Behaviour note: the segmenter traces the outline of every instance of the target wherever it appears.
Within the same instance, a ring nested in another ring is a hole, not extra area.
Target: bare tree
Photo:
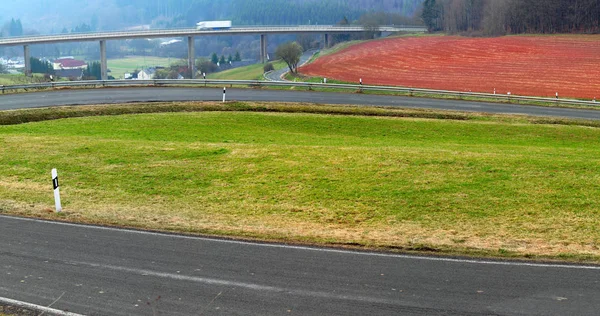
[[[303,52],[302,47],[296,42],[290,42],[280,45],[276,50],[276,54],[277,58],[284,60],[293,74],[297,74],[297,69],[300,58]]]
[[[505,35],[508,30],[508,16],[510,0],[497,0],[493,1],[487,1],[485,11],[482,24],[483,24],[484,34],[488,36],[496,36]]]
[[[421,17],[430,30],[434,32],[440,24],[444,31],[451,33],[482,31],[486,35],[500,35],[510,33],[514,34],[521,33],[541,33],[600,32],[600,1],[596,0],[424,0]]]

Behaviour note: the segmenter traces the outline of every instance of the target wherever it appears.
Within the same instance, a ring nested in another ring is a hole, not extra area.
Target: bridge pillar
[[[267,35],[265,34],[261,34],[260,39],[260,45],[261,49],[260,50],[260,57],[261,63],[265,63],[268,61],[267,54],[268,56],[267,49]]]
[[[32,74],[31,64],[30,55],[30,50],[29,45],[24,45],[24,63],[25,67],[24,72],[26,76],[31,76]]]
[[[100,53],[101,73],[101,80],[108,80],[107,56],[106,51],[106,40],[101,40],[100,43]]]
[[[188,69],[190,70],[191,74],[191,75],[190,79],[195,79],[195,56],[194,37],[192,36],[188,36]]]
[[[326,49],[330,47],[330,35],[327,33],[326,32],[323,36],[323,48]]]

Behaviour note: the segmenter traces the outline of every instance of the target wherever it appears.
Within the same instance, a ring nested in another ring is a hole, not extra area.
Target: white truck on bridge
[[[223,30],[230,29],[232,25],[232,21],[203,21],[197,23],[197,29],[200,30]]]

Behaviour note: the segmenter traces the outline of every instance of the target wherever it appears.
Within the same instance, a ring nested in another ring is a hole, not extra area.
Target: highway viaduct
[[[302,33],[323,34],[325,47],[329,46],[331,34],[361,33],[367,30],[361,26],[330,26],[306,25],[302,26],[269,26],[237,27],[224,30],[173,29],[133,31],[123,31],[50,35],[4,38],[0,40],[0,46],[24,46],[25,74],[31,75],[30,52],[29,45],[69,42],[98,41],[100,45],[101,79],[108,80],[106,45],[106,40],[116,40],[144,38],[187,37],[188,49],[188,68],[194,69],[195,61],[194,43],[195,37],[208,36],[241,35],[260,35],[260,59],[263,64],[267,59],[267,36],[275,34],[298,34]],[[393,32],[427,32],[426,28],[419,26],[381,26],[368,31]]]

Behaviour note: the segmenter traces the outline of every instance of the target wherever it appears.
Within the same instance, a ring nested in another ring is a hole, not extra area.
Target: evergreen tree
[[[101,78],[101,64],[98,60],[87,64],[87,68],[84,72],[84,76],[88,79],[95,80],[100,80]]]
[[[242,61],[241,55],[240,55],[239,51],[236,51],[234,59],[234,61]]]
[[[430,32],[437,31],[439,30],[438,22],[439,14],[438,3],[437,5],[436,0],[426,0],[423,4],[423,10],[421,16],[424,23]]]
[[[52,66],[49,62],[45,61],[41,61],[40,59],[34,57],[30,57],[30,61],[31,69],[32,73],[49,74],[54,74],[54,71]]]
[[[217,64],[219,61],[218,57],[216,53],[213,53],[211,56],[211,61],[213,64]]]
[[[226,56],[222,55],[219,60],[219,64],[222,65],[224,65],[226,62],[225,57]]]
[[[16,35],[14,36],[22,36],[24,34],[23,31],[23,27],[20,19],[17,19],[16,22],[16,27],[15,25],[16,31]]]

